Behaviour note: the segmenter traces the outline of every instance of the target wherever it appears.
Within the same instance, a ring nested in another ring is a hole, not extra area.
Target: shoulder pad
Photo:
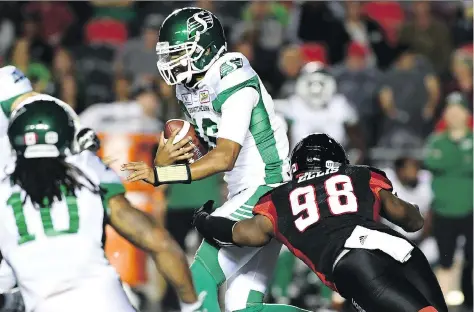
[[[220,58],[207,74],[210,83],[218,94],[223,91],[238,85],[256,76],[256,73],[253,69],[248,61],[242,53],[227,53]]]

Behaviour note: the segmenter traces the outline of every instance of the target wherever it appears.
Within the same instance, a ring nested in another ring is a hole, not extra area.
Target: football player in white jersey
[[[350,142],[359,153],[357,163],[359,163],[365,158],[365,145],[362,134],[358,125],[359,119],[357,113],[345,96],[336,92],[337,88],[336,81],[332,75],[327,71],[323,64],[316,62],[310,62],[302,68],[301,73],[296,82],[295,93],[287,99],[275,101],[276,111],[284,116],[289,121],[290,127],[290,141],[292,146],[311,133],[326,133],[330,135],[346,147]]]
[[[105,224],[109,224],[125,238],[150,253],[159,269],[176,289],[182,303],[183,311],[197,311],[201,305],[193,287],[191,276],[183,252],[163,227],[155,223],[153,219],[145,213],[132,207],[124,195],[125,191],[119,177],[96,156],[88,151],[72,155],[76,129],[71,115],[54,101],[40,99],[16,109],[10,118],[8,137],[16,158],[15,167],[11,175],[0,182],[0,219],[0,248],[2,257],[12,268],[26,305],[26,311],[44,312],[123,311],[134,311],[123,290],[117,272],[109,263],[104,254]]]
[[[34,92],[30,81],[20,70],[13,66],[10,65],[0,68],[0,105],[1,109],[0,116],[0,147],[2,152],[0,154],[0,178],[6,175],[6,167],[13,164],[13,157],[7,134],[7,130],[10,116],[14,109],[27,103],[33,102],[35,96],[41,95]],[[0,305],[0,311],[13,311],[15,308],[22,312],[22,305],[17,303],[22,300],[17,288],[11,289],[16,285],[16,280],[10,267],[4,260],[0,265],[0,292],[4,294],[3,299],[3,305]],[[76,128],[76,140],[74,146],[74,151],[78,152],[86,150],[96,151],[99,147],[100,143],[95,133],[90,129],[81,127],[79,122],[77,116],[70,106],[56,98],[44,94],[40,96],[53,100],[59,105],[63,106],[74,119]]]
[[[188,142],[186,138],[173,145],[174,137],[170,137],[166,145],[162,137],[155,161],[155,169],[140,162],[125,164],[122,170],[130,170],[129,181],[144,180],[155,185],[170,183],[190,183],[224,171],[229,193],[228,201],[213,213],[232,220],[240,220],[252,217],[252,209],[261,196],[289,179],[288,151],[289,147],[284,125],[275,115],[272,99],[246,58],[240,53],[227,52],[227,44],[220,21],[209,11],[198,8],[183,8],[170,14],[162,24],[157,45],[158,61],[157,65],[162,78],[170,85],[176,85],[176,95],[187,118],[194,126],[198,134],[212,149],[200,159],[190,164],[175,164],[177,160],[188,158],[188,148],[178,149]],[[216,247],[203,240],[191,268],[197,291],[208,291],[204,306],[210,312],[220,311],[217,294],[217,287],[226,281],[225,311],[302,311],[296,307],[280,305],[263,305],[263,299],[282,245],[275,241],[262,248],[241,248],[233,246]]]

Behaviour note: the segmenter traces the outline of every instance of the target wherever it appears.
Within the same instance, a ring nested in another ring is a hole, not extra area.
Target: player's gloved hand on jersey
[[[83,128],[78,132],[76,136],[76,140],[78,144],[80,153],[81,151],[88,150],[94,152],[98,151],[100,147],[100,141],[97,135],[92,129],[88,128]]]
[[[180,302],[181,310],[183,312],[208,312],[207,309],[203,308],[203,306],[204,300],[207,294],[207,293],[205,290],[198,295],[198,299],[195,303],[189,304],[185,304],[187,303]]]
[[[23,312],[25,311],[24,302],[20,292],[18,288],[15,288],[11,290],[0,294],[0,312]]]
[[[236,222],[232,220],[222,217],[212,216],[214,200],[208,200],[203,206],[196,210],[193,216],[193,225],[204,238],[207,242],[216,247],[235,245],[232,239],[232,229]]]
[[[215,240],[212,234],[205,230],[207,219],[213,211],[214,200],[209,200],[202,206],[194,212],[193,217],[193,225],[204,238],[210,244],[217,248],[219,247],[219,242]]]
[[[206,218],[213,212],[213,208],[214,202],[213,200],[209,200],[202,206],[196,210],[195,211],[193,215],[193,226],[197,228],[199,231],[199,229],[203,224],[204,223]]]
[[[188,144],[193,139],[189,137],[184,138],[175,144],[173,143],[180,129],[176,129],[172,134],[169,139],[165,141],[163,132],[161,136],[156,156],[154,161],[156,166],[167,166],[172,165],[180,161],[187,161],[193,157],[193,153],[187,153],[194,149],[192,144]],[[187,144],[190,146],[183,147]]]

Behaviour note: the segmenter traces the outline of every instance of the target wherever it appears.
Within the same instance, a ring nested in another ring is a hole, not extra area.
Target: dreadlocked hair
[[[75,195],[76,190],[85,187],[95,193],[101,193],[101,189],[93,183],[90,179],[86,177],[80,169],[68,163],[64,159],[58,158],[37,158],[27,159],[18,155],[15,168],[11,176],[12,182],[22,188],[26,193],[25,202],[28,197],[35,206],[44,207],[46,203],[50,204],[55,200],[61,200],[64,196]],[[88,187],[78,181],[78,177],[82,177],[90,183],[90,187]]]

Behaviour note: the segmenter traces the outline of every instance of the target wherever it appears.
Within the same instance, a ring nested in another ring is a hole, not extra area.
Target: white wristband
[[[155,184],[160,184],[183,183],[191,183],[191,176],[189,166],[188,164],[179,164],[181,165],[176,165],[161,167],[155,167],[155,171],[156,175],[155,180]]]

